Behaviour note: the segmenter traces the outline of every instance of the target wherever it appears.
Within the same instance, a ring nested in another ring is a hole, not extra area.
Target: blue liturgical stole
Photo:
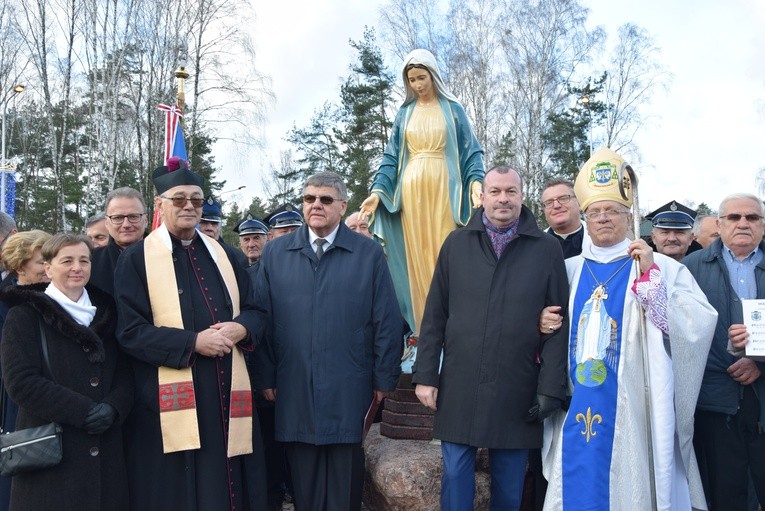
[[[569,358],[570,376],[574,388],[571,404],[563,429],[563,449],[562,490],[564,510],[607,510],[609,506],[609,481],[617,407],[618,371],[621,348],[623,311],[627,287],[630,283],[631,265],[623,258],[609,263],[598,263],[588,260],[582,268],[573,306]]]

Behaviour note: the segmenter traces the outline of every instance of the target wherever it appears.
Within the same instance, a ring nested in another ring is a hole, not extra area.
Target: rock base
[[[370,511],[439,511],[440,492],[442,469],[441,447],[439,443],[422,440],[396,440],[380,435],[380,425],[374,423],[364,443],[366,462],[364,492],[363,501]],[[476,464],[476,488],[474,510],[487,510],[490,496],[490,478],[488,464],[488,452],[484,449],[479,449]]]

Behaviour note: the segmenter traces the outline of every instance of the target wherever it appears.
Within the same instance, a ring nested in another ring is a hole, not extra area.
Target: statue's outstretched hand
[[[472,208],[476,209],[482,206],[482,183],[478,181],[473,181],[471,184],[471,196]]]
[[[375,193],[371,193],[369,197],[365,199],[361,205],[359,212],[362,217],[366,217],[371,219],[375,212],[378,206],[380,201],[379,196]]]

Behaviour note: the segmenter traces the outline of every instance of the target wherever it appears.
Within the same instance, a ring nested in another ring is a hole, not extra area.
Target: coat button
[[[94,457],[99,455],[99,451],[98,447],[91,447],[89,451],[90,455]]]
[[[94,377],[89,380],[91,387],[96,387],[99,385],[100,381],[98,377]]]
[[[90,348],[86,346],[83,346],[82,348],[84,352],[88,353],[89,351],[90,353]]]
[[[178,289],[178,294],[181,295],[184,293],[184,290],[181,288]]]

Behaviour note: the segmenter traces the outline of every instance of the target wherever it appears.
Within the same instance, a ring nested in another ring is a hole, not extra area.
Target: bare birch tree
[[[47,124],[49,150],[51,155],[56,194],[55,230],[61,230],[66,228],[63,157],[63,152],[66,139],[70,134],[68,130],[71,102],[74,46],[77,34],[76,29],[81,8],[79,0],[20,0],[24,23],[22,29],[22,34],[30,55],[39,82]]]
[[[507,3],[503,17],[505,29],[502,40],[508,75],[506,97],[509,108],[509,132],[514,143],[515,165],[523,176],[527,197],[537,197],[544,180],[548,162],[544,149],[542,134],[548,127],[549,114],[563,107],[566,94],[565,83],[570,80],[579,66],[590,58],[593,48],[600,44],[604,36],[602,29],[588,30],[585,25],[588,12],[577,0],[511,0]]]
[[[502,96],[503,71],[500,65],[501,50],[500,36],[503,28],[495,14],[496,2],[492,0],[476,0],[468,1],[454,0],[447,16],[449,27],[448,50],[445,58],[450,89],[459,98],[472,122],[473,129],[485,152],[485,161],[491,161],[502,134],[501,125],[497,120],[503,118],[505,111]]]
[[[618,152],[632,145],[635,134],[642,124],[641,107],[650,102],[652,94],[656,89],[665,86],[670,77],[668,72],[662,67],[658,59],[659,51],[646,30],[630,22],[618,28],[618,41],[611,58],[604,91],[607,108],[605,120],[605,145]]]

